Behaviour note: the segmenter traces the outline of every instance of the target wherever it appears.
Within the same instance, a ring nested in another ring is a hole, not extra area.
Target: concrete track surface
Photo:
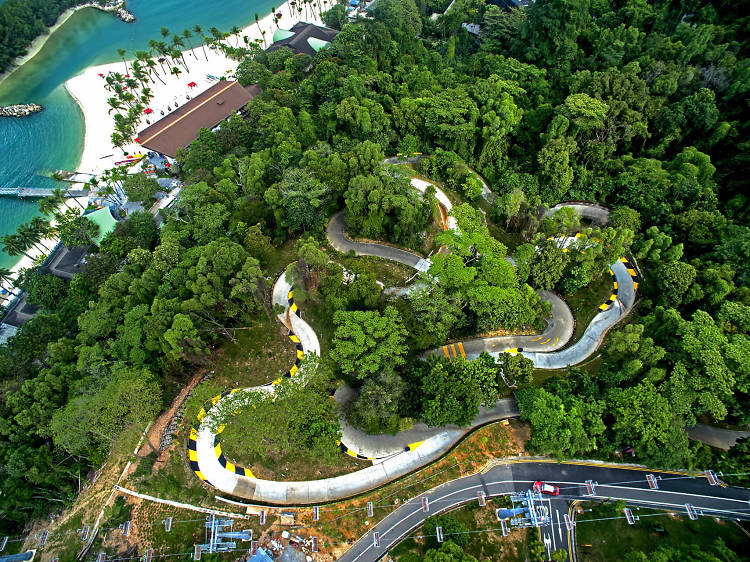
[[[411,430],[394,435],[368,435],[342,420],[342,449],[351,456],[373,461],[373,465],[350,474],[328,479],[297,482],[278,482],[256,478],[250,470],[233,464],[225,457],[218,439],[219,423],[225,416],[222,407],[230,397],[228,392],[213,400],[199,416],[200,424],[191,431],[188,446],[190,465],[198,477],[225,493],[257,502],[287,505],[323,503],[348,497],[373,489],[440,458],[472,428],[492,421],[518,416],[513,400],[500,400],[492,408],[482,408],[471,427],[461,428],[453,426],[433,428],[417,423]],[[572,346],[564,348],[573,334],[573,316],[564,301],[552,293],[542,291],[539,296],[552,303],[552,313],[546,329],[541,335],[477,339],[446,346],[431,352],[442,353],[453,359],[461,355],[471,360],[484,351],[496,355],[506,351],[522,353],[543,368],[557,368],[582,362],[596,351],[605,333],[629,311],[635,300],[635,272],[621,260],[611,266],[618,287],[610,301],[588,326],[582,338]],[[320,345],[314,330],[300,317],[291,285],[282,274],[273,287],[273,303],[284,308],[278,320],[290,330],[290,338],[297,346],[299,361],[305,353],[320,353]],[[430,261],[415,254],[380,244],[358,242],[347,238],[343,213],[337,213],[328,225],[328,238],[333,247],[343,252],[353,251],[359,255],[373,255],[399,262],[421,271],[429,270]],[[453,204],[444,192],[436,188],[436,197],[444,213],[446,228],[456,228],[455,219],[449,214]],[[262,392],[273,398],[274,385],[236,390],[230,394]],[[342,386],[334,396],[342,405],[353,398],[352,391]],[[431,183],[415,177],[411,184],[422,193]],[[296,365],[287,376],[299,375]]]

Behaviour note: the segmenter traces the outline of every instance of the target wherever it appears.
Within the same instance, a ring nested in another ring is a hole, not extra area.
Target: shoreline
[[[66,10],[61,14],[53,25],[44,33],[35,38],[30,45],[27,53],[14,60],[10,68],[0,74],[0,84],[2,84],[5,80],[11,76],[25,64],[35,57],[42,49],[51,36],[77,12],[86,8],[90,8],[99,9],[91,4],[84,4],[82,5],[73,7]]]

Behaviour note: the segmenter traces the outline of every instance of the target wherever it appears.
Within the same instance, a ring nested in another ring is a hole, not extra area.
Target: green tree
[[[407,334],[400,316],[396,309],[389,306],[382,313],[375,311],[336,311],[333,318],[335,330],[331,345],[330,356],[338,365],[342,372],[358,379],[365,379],[378,373],[390,371],[397,366],[404,364],[406,351],[405,339]]]
[[[127,176],[123,183],[123,188],[129,200],[139,202],[147,202],[153,197],[160,188],[156,179],[147,177],[145,174],[132,174]]]
[[[608,414],[613,420],[611,427],[618,445],[633,447],[638,457],[647,462],[651,462],[661,466],[683,466],[688,455],[687,437],[684,431],[684,422],[676,415],[667,399],[659,393],[652,383],[645,381],[635,386],[625,389],[613,389],[607,397]]]
[[[537,255],[533,257],[530,263],[530,276],[532,284],[540,289],[549,290],[554,286],[561,277],[567,264],[569,259],[555,240],[545,240],[538,249]]]
[[[404,381],[400,376],[392,372],[384,371],[366,379],[352,407],[349,418],[368,433],[390,433],[395,434],[399,429],[399,421],[400,404],[406,390]]]
[[[51,428],[55,444],[72,454],[90,456],[102,461],[104,455],[123,433],[130,428],[142,428],[156,416],[161,405],[161,390],[149,371],[131,369],[121,365],[114,366],[107,379],[101,385],[94,385],[87,390],[82,386],[81,392],[72,396],[67,405],[53,414]]]

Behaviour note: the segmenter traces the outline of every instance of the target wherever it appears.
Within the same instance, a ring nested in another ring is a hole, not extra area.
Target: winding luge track
[[[342,417],[342,451],[354,457],[373,461],[373,465],[352,473],[328,479],[292,482],[269,481],[257,478],[247,469],[229,462],[222,451],[218,438],[225,415],[222,405],[228,396],[240,392],[267,392],[271,398],[277,381],[268,385],[225,392],[210,401],[198,415],[198,424],[191,429],[188,444],[189,464],[197,476],[222,492],[257,502],[284,505],[314,504],[338,500],[371,490],[438,459],[476,426],[519,415],[513,399],[502,399],[490,408],[482,407],[470,427],[451,426],[432,428],[420,423],[409,430],[393,435],[369,435],[353,427]],[[564,350],[574,331],[573,315],[563,300],[552,292],[540,291],[540,297],[552,303],[551,317],[543,333],[531,336],[511,336],[476,339],[451,344],[428,352],[455,359],[461,356],[471,361],[485,351],[494,356],[504,352],[520,353],[532,360],[538,368],[557,369],[580,363],[596,352],[606,332],[627,314],[635,302],[637,271],[622,257],[610,266],[614,284],[612,295],[586,329],[580,340]],[[273,303],[285,307],[277,319],[289,329],[289,336],[297,347],[297,362],[285,376],[295,375],[304,353],[320,353],[320,345],[314,330],[301,318],[293,297],[293,289],[283,273],[273,287]],[[343,213],[338,213],[330,219],[327,232],[329,243],[341,252],[353,251],[358,255],[372,255],[398,262],[420,271],[428,271],[431,261],[410,252],[381,244],[357,242],[347,237]],[[434,185],[445,228],[456,229],[456,221],[450,214],[452,203],[443,191]],[[576,210],[585,218],[606,222],[606,208],[576,204]],[[354,391],[345,385],[336,390],[335,398],[341,405],[354,399]],[[415,177],[410,183],[422,193],[431,183]],[[390,292],[397,295],[408,293],[409,288]]]

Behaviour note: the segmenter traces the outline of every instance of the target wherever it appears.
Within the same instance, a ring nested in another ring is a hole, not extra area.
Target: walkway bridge
[[[53,197],[53,188],[16,187],[0,187],[0,196],[15,196],[25,198]],[[90,194],[90,190],[64,190],[63,193],[66,198],[86,197]]]

